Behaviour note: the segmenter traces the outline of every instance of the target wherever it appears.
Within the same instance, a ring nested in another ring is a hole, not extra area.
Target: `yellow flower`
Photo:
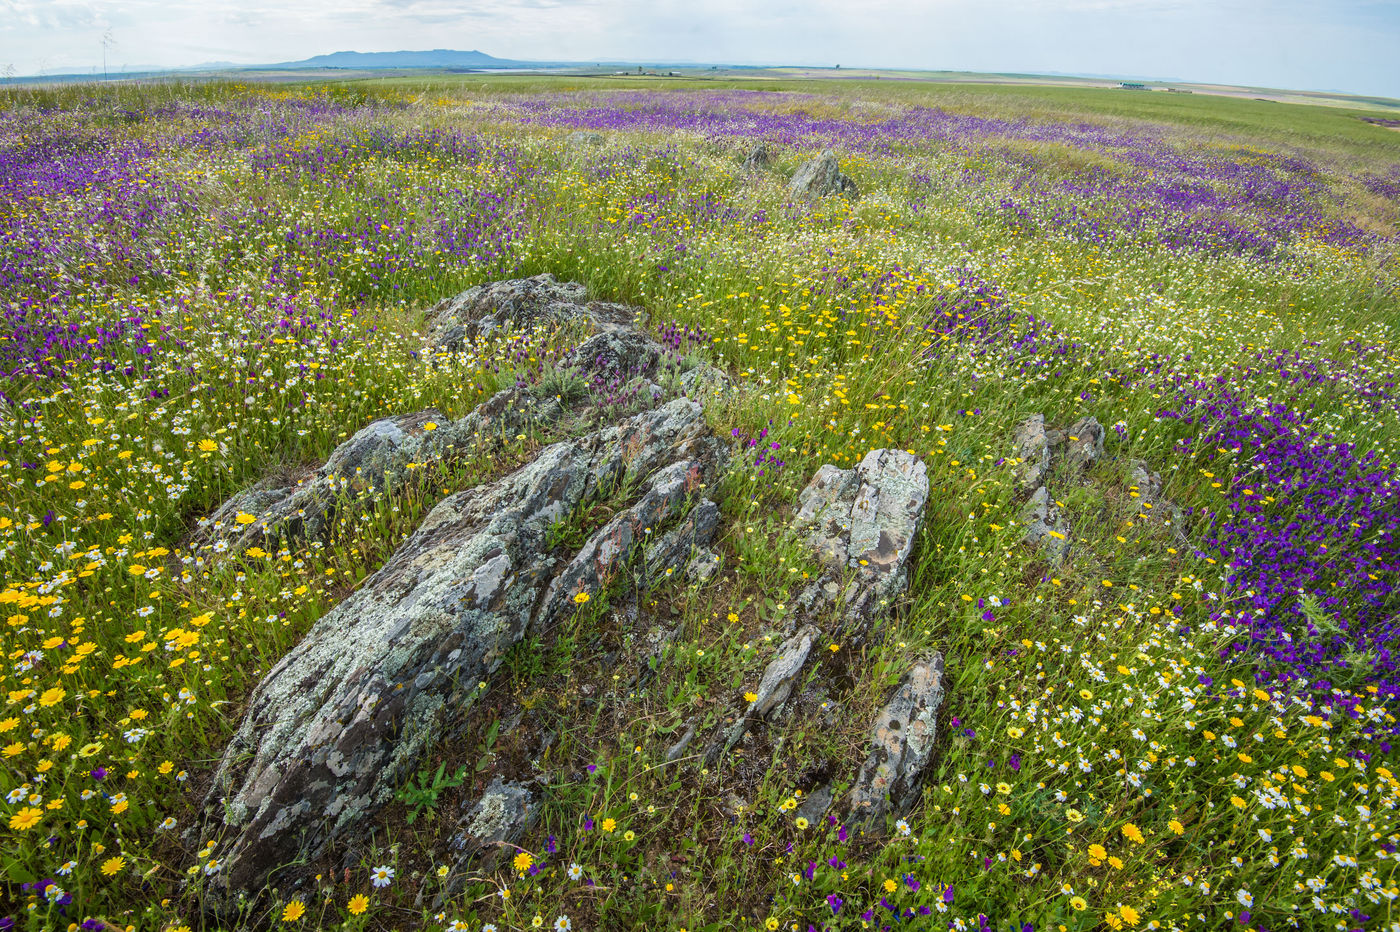
[[[746,702],[753,703],[757,701],[758,695],[751,691],[749,691],[744,693],[743,697]]]
[[[42,810],[31,807],[23,807],[9,818],[9,827],[16,831],[26,831],[39,823],[42,818]]]
[[[3,753],[5,757],[15,757],[24,752],[25,746],[21,743],[15,742],[8,745],[3,748]]]
[[[1132,823],[1128,823],[1121,828],[1123,835],[1136,844],[1142,844],[1145,840],[1143,835],[1139,829]]]
[[[1071,898],[1070,903],[1073,909],[1077,911],[1084,911],[1087,907],[1087,901],[1081,896],[1075,896]]]
[[[145,574],[147,568],[143,565],[139,564],[133,564],[128,568],[131,575],[138,576]]]
[[[369,904],[369,900],[367,896],[363,894],[357,894],[348,901],[347,908],[350,913],[357,916],[363,914],[367,909]]]
[[[775,917],[769,917],[764,924],[766,928],[769,932],[773,932],[779,928],[779,920]]]
[[[46,690],[41,694],[39,702],[42,707],[50,707],[62,701],[66,694],[65,690],[59,687],[53,687]]]
[[[1184,825],[1177,820],[1173,819],[1168,824],[1169,829],[1175,834],[1179,836],[1184,833]]]
[[[437,429],[438,425],[432,421],[427,421],[423,426],[424,431],[432,431]]]
[[[1007,728],[1007,735],[1013,739],[1019,739],[1024,735],[1024,731],[1020,728],[1015,726],[1011,726]]]
[[[602,829],[606,832],[611,832],[615,830],[616,824],[615,820],[611,818],[605,818],[601,825]]]
[[[305,907],[301,900],[292,900],[285,906],[281,916],[281,921],[286,922],[298,921],[305,913]]]
[[[1076,809],[1071,808],[1066,810],[1065,815],[1066,819],[1072,823],[1079,823],[1083,821],[1084,817],[1082,813]]]
[[[582,605],[588,602],[590,598],[589,593],[581,591],[573,597],[574,604]]]
[[[897,888],[897,882],[891,878],[886,878],[883,883],[884,890],[888,893],[893,893]]]
[[[533,857],[527,852],[521,851],[514,856],[513,863],[514,868],[518,873],[523,873],[529,869],[533,863]]]
[[[198,445],[198,449],[203,452],[213,452],[217,450],[218,446],[217,442],[208,438],[206,438],[199,441]]]
[[[809,824],[808,820],[804,817],[800,817],[795,820],[796,827],[800,830],[804,830],[808,828]]]
[[[1102,845],[1096,844],[1091,844],[1087,850],[1091,858],[1101,861],[1107,857],[1107,851]]]
[[[252,523],[256,520],[255,516],[242,512],[238,512],[235,517],[235,522],[240,525],[247,525]]]
[[[118,856],[107,859],[101,866],[101,872],[107,876],[113,876],[121,872],[125,865],[125,858]]]
[[[1119,905],[1119,914],[1123,922],[1130,926],[1135,926],[1139,921],[1140,917],[1137,911],[1131,907],[1126,905]]]

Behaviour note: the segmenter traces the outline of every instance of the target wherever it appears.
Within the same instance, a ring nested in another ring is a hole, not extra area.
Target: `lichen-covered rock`
[[[1140,502],[1144,513],[1151,515],[1170,527],[1173,535],[1177,542],[1183,544],[1187,542],[1184,517],[1181,508],[1165,496],[1163,480],[1159,474],[1151,470],[1144,461],[1134,460],[1131,465],[1129,477],[1132,484],[1130,491]]]
[[[927,470],[920,459],[902,450],[879,449],[869,452],[853,470],[842,470],[830,464],[824,465],[800,495],[794,526],[806,531],[806,539],[827,570],[801,593],[796,603],[800,613],[813,614],[837,600],[842,604],[843,619],[848,623],[863,623],[886,608],[907,583],[907,564],[915,537],[921,525],[928,494]]]
[[[1024,495],[1030,495],[1043,486],[1052,467],[1058,441],[1057,432],[1047,431],[1043,414],[1033,414],[1016,427],[1013,438],[1013,456],[1016,461],[1012,467],[1019,492]]]
[[[1044,547],[1056,564],[1062,563],[1070,547],[1070,526],[1067,518],[1057,503],[1050,497],[1048,489],[1042,485],[1032,494],[1023,511],[1023,519],[1026,529],[1023,539],[1026,543]]]
[[[533,621],[557,617],[577,593],[596,583],[598,567],[627,557],[622,526],[635,536],[635,520],[657,529],[677,514],[686,488],[712,479],[719,444],[707,431],[699,404],[679,398],[613,426],[546,447],[532,463],[500,479],[453,495],[432,510],[421,526],[361,588],[317,622],[303,640],[275,665],[253,693],[242,724],[225,752],[204,804],[201,834],[222,839],[225,869],[217,877],[222,889],[257,892],[278,867],[314,856],[384,803],[419,762],[427,736],[445,713],[462,714],[474,703],[476,684],[489,676]],[[560,577],[545,542],[551,526],[629,472],[640,478],[638,507],[591,538],[589,555],[574,560]]]
[[[780,646],[775,657],[765,668],[756,691],[756,698],[750,705],[746,715],[752,717],[766,717],[787,700],[810,654],[812,646],[819,633],[810,626],[804,628]]]
[[[756,172],[769,168],[773,162],[773,157],[770,149],[766,143],[758,143],[746,156],[741,166],[744,172]]]
[[[1071,469],[1080,472],[1087,471],[1103,458],[1105,449],[1104,445],[1105,433],[1104,429],[1096,419],[1090,416],[1076,421],[1065,434],[1066,447],[1065,458]]]
[[[439,303],[426,314],[428,344],[440,350],[456,352],[469,341],[488,336],[507,329],[522,331],[540,323],[560,324],[578,322],[598,331],[631,329],[636,319],[644,313],[641,309],[607,302],[588,302],[586,287],[576,282],[559,283],[551,273],[528,278],[493,282],[473,287]]]
[[[211,547],[218,551],[240,551],[257,544],[268,544],[282,536],[314,539],[324,536],[334,515],[334,506],[338,499],[382,489],[387,483],[403,477],[409,463],[433,456],[446,437],[434,435],[433,429],[449,419],[432,409],[373,421],[335,449],[321,468],[297,485],[269,488],[262,484],[227,501],[196,529],[191,541],[193,548]]]
[[[789,189],[792,193],[801,197],[814,200],[834,193],[838,193],[853,200],[859,197],[859,191],[853,180],[841,173],[838,161],[834,153],[828,150],[823,152],[820,156],[802,165],[793,176],[789,183]]]
[[[914,665],[904,677],[876,718],[871,733],[869,753],[859,772],[849,798],[851,815],[868,826],[878,825],[889,810],[905,811],[919,800],[921,778],[931,756],[936,736],[936,717],[945,695],[943,655],[936,653]]]
[[[601,145],[604,141],[604,137],[599,133],[582,130],[577,130],[566,135],[566,143],[571,146],[596,146]]]

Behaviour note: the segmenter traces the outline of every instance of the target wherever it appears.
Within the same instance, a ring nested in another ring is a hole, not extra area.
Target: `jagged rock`
[[[800,508],[793,525],[807,531],[806,537],[827,571],[807,586],[797,599],[798,614],[814,614],[838,600],[843,603],[843,620],[849,625],[862,624],[885,609],[907,582],[907,562],[922,519],[929,490],[926,468],[919,458],[900,450],[879,449],[869,452],[855,469],[842,470],[830,464],[823,465],[799,497]]]
[[[477,864],[489,865],[494,859],[495,851],[520,839],[536,822],[539,810],[533,795],[528,786],[522,783],[506,781],[497,776],[459,821],[460,829],[451,838],[450,845],[457,855],[444,884],[432,903],[432,910],[440,910],[448,897],[460,893],[465,884],[470,869]]]
[[[919,800],[921,778],[930,758],[936,736],[936,716],[944,698],[944,658],[936,653],[915,664],[904,677],[876,718],[872,729],[869,755],[860,770],[849,798],[851,815],[869,826],[878,824],[889,810],[905,811]]]
[[[271,488],[257,486],[228,500],[198,527],[191,540],[192,547],[240,551],[257,544],[269,544],[281,536],[316,539],[324,536],[334,515],[334,505],[338,498],[382,489],[387,483],[404,477],[409,463],[436,455],[433,451],[442,445],[447,436],[434,436],[434,429],[448,418],[435,410],[381,419],[371,423],[335,449],[324,465],[311,477],[294,486]]]
[[[673,744],[667,749],[666,759],[668,763],[674,762],[680,758],[693,740],[697,731],[697,726],[693,722],[688,725],[686,730],[682,736]]]
[[[1065,437],[1067,444],[1065,458],[1071,469],[1082,472],[1092,468],[1104,455],[1105,430],[1096,419],[1091,416],[1082,418],[1074,423],[1068,430]]]
[[[853,180],[841,173],[838,160],[833,152],[826,150],[818,157],[802,165],[793,176],[789,184],[789,190],[796,195],[810,199],[817,199],[837,192],[853,200],[859,197],[859,191]]]
[[[428,344],[442,351],[458,351],[469,341],[486,337],[508,328],[521,332],[538,323],[562,324],[576,321],[598,331],[633,329],[635,319],[644,314],[641,309],[609,302],[588,302],[586,287],[576,282],[559,283],[552,274],[547,273],[530,278],[493,282],[473,287],[441,302],[426,313]]]
[[[1024,542],[1034,545],[1044,545],[1056,564],[1062,563],[1068,552],[1070,545],[1069,535],[1070,525],[1062,510],[1050,497],[1048,489],[1042,485],[1032,495],[1023,512],[1023,520],[1027,529],[1023,537]]]
[[[712,478],[722,448],[706,427],[699,403],[677,399],[612,426],[544,448],[532,463],[502,478],[450,496],[431,511],[421,526],[362,587],[318,621],[302,641],[277,663],[253,693],[243,722],[226,750],[204,803],[200,834],[223,839],[224,870],[217,876],[220,890],[256,893],[278,867],[313,857],[383,804],[419,762],[429,733],[448,711],[459,716],[473,705],[476,683],[487,679],[529,626],[557,618],[605,567],[627,557],[626,534],[636,535],[638,521],[656,529],[677,517],[687,489]],[[594,536],[558,579],[546,545],[549,529],[588,498],[612,487],[628,471],[640,478],[638,504]]]
[[[748,154],[743,161],[742,168],[744,172],[756,172],[770,167],[773,161],[772,153],[766,143],[758,143]]]
[[[775,657],[766,667],[756,691],[757,698],[751,703],[746,713],[747,717],[765,717],[787,700],[804,666],[818,632],[810,626],[804,628],[780,646]]]
[[[1136,492],[1144,508],[1172,528],[1172,532],[1178,543],[1185,544],[1187,540],[1184,531],[1184,517],[1181,508],[1165,497],[1163,480],[1159,474],[1151,470],[1144,461],[1134,460],[1131,465],[1130,478],[1132,485],[1131,491]]]
[[[1018,489],[1024,496],[1033,493],[1043,485],[1052,467],[1057,439],[1054,435],[1059,432],[1047,432],[1043,415],[1034,413],[1016,428],[1013,439],[1013,455],[1018,462],[1012,467]]]
[[[550,426],[587,405],[588,397],[563,399],[537,393],[530,385],[517,385],[501,391],[456,422],[433,410],[376,420],[335,449],[321,470],[294,486],[263,483],[230,499],[199,526],[191,541],[193,547],[239,552],[257,544],[269,548],[277,540],[323,539],[333,523],[338,502],[355,494],[377,492],[405,478],[411,463],[425,464],[456,453],[479,452],[523,433]],[[631,398],[640,404],[653,404],[677,390],[691,397],[704,397],[728,390],[728,377],[713,367],[675,358],[665,347],[632,327],[640,312],[621,304],[577,304],[587,295],[581,285],[557,282],[550,274],[533,278],[493,283],[470,289],[445,304],[438,318],[492,329],[545,319],[582,322],[599,331],[565,354],[559,365],[581,376],[586,387],[605,401]],[[617,405],[603,405],[605,412],[618,412]]]

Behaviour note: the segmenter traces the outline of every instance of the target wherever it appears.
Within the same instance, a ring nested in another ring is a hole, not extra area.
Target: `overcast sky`
[[[1400,0],[776,0],[0,0],[0,68],[23,74],[102,70],[102,36],[111,33],[108,67],[181,66],[213,61],[256,63],[290,60],[341,50],[476,49],[504,58],[569,60],[680,61],[1121,75],[1284,88],[1335,90],[1400,98]]]

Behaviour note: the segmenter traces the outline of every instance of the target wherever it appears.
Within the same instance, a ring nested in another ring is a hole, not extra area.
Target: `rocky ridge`
[[[593,331],[567,357],[581,371],[642,384],[643,409],[607,425],[577,417],[577,401],[533,395],[525,385],[504,390],[455,423],[430,410],[375,421],[336,449],[312,479],[293,486],[256,487],[225,502],[203,531],[225,551],[290,537],[324,535],[346,491],[383,489],[412,462],[445,458],[534,424],[566,432],[518,470],[443,499],[375,574],[320,620],[259,684],[213,778],[194,837],[220,840],[224,867],[214,882],[217,903],[287,880],[334,842],[352,840],[418,766],[443,723],[466,715],[509,651],[529,632],[546,633],[578,612],[625,564],[645,582],[680,572],[704,580],[720,563],[708,547],[719,531],[720,507],[710,499],[727,452],[705,425],[701,400],[725,392],[728,380],[706,365],[674,365],[662,374],[668,351],[635,327],[636,309],[588,301],[582,287],[541,277],[474,288],[439,306],[429,318],[429,344],[448,352],[460,342],[543,321]],[[731,747],[750,724],[779,714],[809,662],[813,646],[834,632],[864,638],[907,583],[907,565],[929,490],[923,463],[902,451],[875,450],[851,471],[824,466],[802,494],[794,526],[825,569],[798,597],[794,632],[764,673],[759,699],[741,712],[723,747]],[[883,713],[850,801],[872,823],[889,807],[913,804],[941,698],[942,657],[934,656],[916,664]],[[499,776],[462,815],[457,874],[484,851],[527,831],[537,811],[540,788]],[[550,545],[550,533],[587,505],[626,486],[626,504],[568,555]],[[697,732],[693,722],[668,757],[679,758]],[[910,723],[898,748],[888,735],[896,718]]]

